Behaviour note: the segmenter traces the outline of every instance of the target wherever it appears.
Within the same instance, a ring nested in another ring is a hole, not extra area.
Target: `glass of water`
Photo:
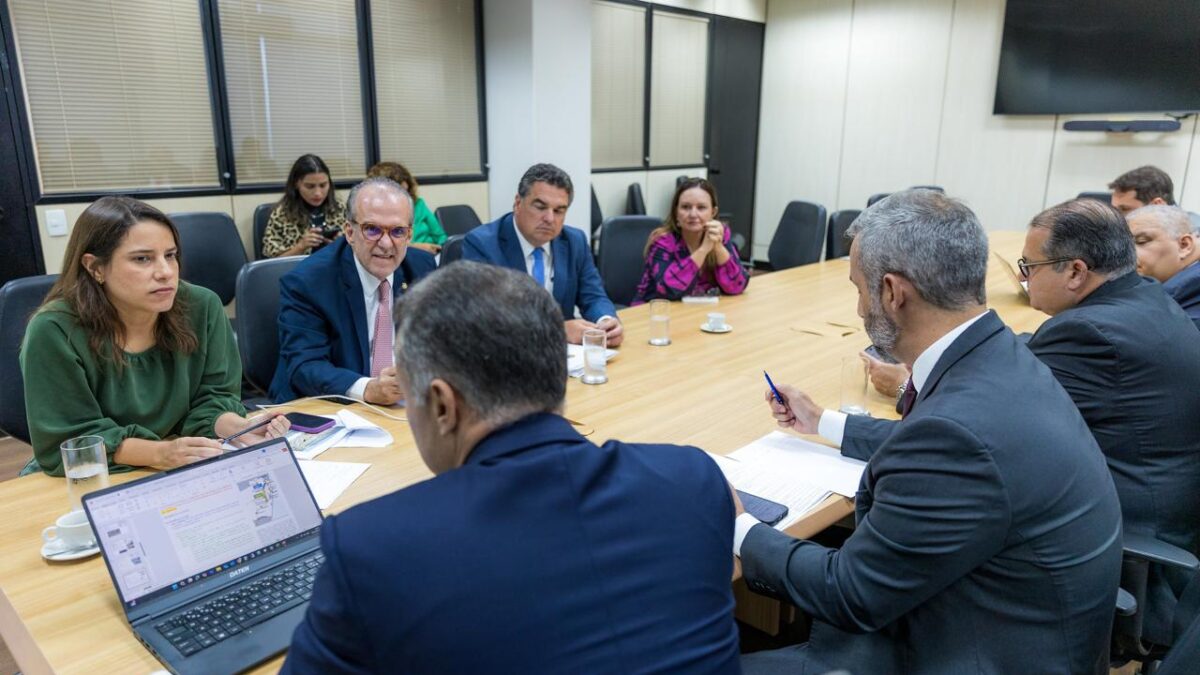
[[[601,384],[607,382],[606,369],[606,331],[599,329],[586,329],[583,334],[582,340],[584,363],[584,373],[580,379],[585,384]]]
[[[868,382],[866,366],[866,362],[860,357],[856,355],[843,358],[841,370],[841,393],[839,410],[844,413],[852,415],[867,415],[867,386]]]
[[[102,437],[94,435],[73,438],[63,442],[60,446],[64,471],[67,479],[69,501],[71,510],[81,510],[81,499],[83,495],[109,486],[109,474],[105,445]]]
[[[655,346],[665,346],[670,344],[669,327],[670,301],[663,299],[650,300],[649,307],[649,316],[650,335],[649,344]]]

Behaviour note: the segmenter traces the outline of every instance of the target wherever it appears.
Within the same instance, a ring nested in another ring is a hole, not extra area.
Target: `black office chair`
[[[827,214],[824,206],[806,201],[792,201],[786,207],[768,249],[768,260],[773,270],[780,270],[817,262],[821,257],[827,224]]]
[[[1083,192],[1080,192],[1075,199],[1091,199],[1103,202],[1111,205],[1111,193],[1106,191],[1104,192],[1087,191]]]
[[[591,196],[591,224],[590,231],[592,240],[595,241],[603,221],[603,215],[593,186],[590,190]]]
[[[210,289],[218,295],[222,303],[227,305],[235,298],[237,277],[243,266],[248,262],[239,232],[231,217],[225,213],[215,212],[192,212],[169,215],[179,231],[182,259],[180,276],[183,280]]]
[[[868,198],[866,206],[869,207],[887,197],[892,193],[877,193],[872,195]]]
[[[608,296],[616,305],[628,306],[635,294],[644,269],[644,252],[650,233],[662,224],[657,217],[643,216],[618,216],[607,219],[603,225],[603,236],[600,243],[598,269]]]
[[[1189,594],[1200,593],[1196,580],[1200,578],[1200,560],[1192,553],[1149,536],[1125,531],[1123,535],[1123,553],[1121,585],[1112,633],[1110,663],[1116,667],[1134,660],[1142,664],[1142,672],[1152,672],[1154,662],[1164,659],[1172,645],[1148,644],[1143,638],[1143,622],[1149,606],[1147,591],[1152,564],[1187,575],[1195,583],[1186,590],[1176,609],[1176,624],[1185,626],[1197,615],[1195,598],[1187,598]],[[1178,634],[1172,644],[1180,644]]]
[[[677,176],[676,181],[676,190],[684,182],[690,178],[687,174]]]
[[[277,364],[279,352],[278,336],[279,328],[278,322],[281,278],[304,260],[304,256],[290,256],[251,262],[243,266],[236,277],[236,288],[239,319],[236,323],[238,347],[246,380],[263,395],[267,395]]]
[[[439,267],[444,267],[455,261],[461,260],[465,236],[460,234],[449,236],[443,244],[440,254]]]
[[[640,183],[631,183],[627,190],[626,215],[646,215],[646,209],[641,187]]]
[[[862,211],[854,209],[836,211],[830,214],[826,238],[826,259],[831,260],[849,255],[850,241],[846,236],[846,231]]]
[[[30,443],[23,387],[23,378],[19,362],[19,352],[29,318],[41,304],[52,286],[58,280],[58,275],[42,275],[11,280],[0,288],[0,431],[26,443]]]
[[[436,209],[435,214],[447,235],[465,235],[472,229],[482,224],[472,206],[461,204],[444,206]]]
[[[264,259],[263,250],[263,240],[271,213],[276,205],[276,202],[263,203],[256,207],[253,217],[253,239],[252,243],[254,260],[260,260]]]

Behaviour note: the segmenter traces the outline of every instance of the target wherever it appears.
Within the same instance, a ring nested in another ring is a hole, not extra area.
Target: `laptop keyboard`
[[[233,588],[206,602],[169,617],[154,625],[155,629],[185,656],[190,656],[305,602],[311,597],[313,583],[317,569],[324,559],[323,554],[318,551],[283,569],[246,585]]]

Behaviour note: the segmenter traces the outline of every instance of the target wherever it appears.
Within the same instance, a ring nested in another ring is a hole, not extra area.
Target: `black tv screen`
[[[1200,110],[1200,0],[1007,0],[994,108],[994,114],[1066,114],[1128,112],[1187,112]]]

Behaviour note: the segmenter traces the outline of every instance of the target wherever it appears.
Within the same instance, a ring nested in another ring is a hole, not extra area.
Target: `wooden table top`
[[[568,385],[566,417],[578,422],[597,444],[611,438],[631,442],[664,442],[691,444],[716,453],[729,453],[776,429],[764,402],[764,368],[776,382],[800,386],[822,405],[837,407],[841,358],[855,354],[870,343],[856,313],[856,291],[848,279],[850,265],[842,259],[754,277],[742,297],[722,297],[718,305],[671,305],[670,346],[650,347],[647,306],[621,310],[626,336],[619,355],[608,364],[609,383],[590,387],[573,378]],[[7,515],[0,524],[0,632],[24,673],[149,673],[162,667],[131,633],[100,555],[79,562],[49,563],[40,557],[40,531],[68,508],[64,480],[39,474],[0,483],[0,501]],[[388,448],[337,448],[321,454],[320,460],[368,462],[372,465],[327,512],[334,512],[429,478],[406,424],[377,415],[361,405],[350,408],[391,431],[396,442]],[[987,279],[990,304],[1015,331],[1033,331],[1047,317],[1029,307],[994,254]],[[852,512],[850,501],[834,495],[788,530],[794,536],[810,536]],[[1011,263],[1020,255],[1023,232],[993,232],[992,248]],[[723,311],[734,330],[725,334],[708,334],[698,330],[709,311]],[[874,416],[894,417],[893,400],[871,391],[868,406]],[[329,414],[342,406],[313,400],[293,409]],[[278,657],[255,672],[275,672],[283,660]],[[147,474],[139,471],[112,477],[114,484]]]

